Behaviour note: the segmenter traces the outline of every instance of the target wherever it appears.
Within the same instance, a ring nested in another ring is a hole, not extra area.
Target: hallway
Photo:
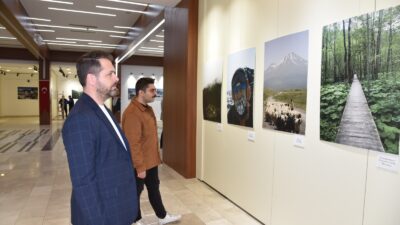
[[[62,126],[62,122],[56,121],[50,126],[38,126],[38,118],[31,117],[27,118],[0,118],[0,219],[0,225],[70,225],[70,199],[71,187],[67,162],[63,144],[59,132]],[[233,224],[250,225],[259,223],[205,184],[197,179],[185,179],[166,165],[162,165],[160,169],[161,189],[164,202],[168,211],[172,213],[178,213],[183,215],[182,221],[177,224],[196,225],[206,224],[211,225],[222,225]],[[144,192],[142,196],[142,207],[145,224],[156,224],[157,220]]]

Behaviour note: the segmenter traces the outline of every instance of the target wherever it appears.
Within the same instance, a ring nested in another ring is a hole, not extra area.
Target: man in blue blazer
[[[72,185],[71,208],[71,221],[73,225],[131,225],[137,216],[138,205],[135,176],[128,142],[111,112],[105,107],[104,102],[109,98],[115,96],[118,92],[117,86],[118,80],[112,61],[112,57],[107,52],[95,51],[84,55],[77,61],[77,71],[79,80],[83,87],[83,93],[73,108],[64,124],[62,132],[64,144],[67,154]]]

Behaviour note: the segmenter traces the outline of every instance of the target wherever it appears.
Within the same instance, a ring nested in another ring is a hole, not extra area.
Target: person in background
[[[167,213],[163,204],[159,188],[160,181],[158,174],[158,166],[161,162],[158,146],[157,125],[155,116],[152,107],[147,104],[153,102],[156,96],[156,89],[154,85],[154,79],[145,77],[138,80],[135,87],[136,95],[131,101],[127,108],[123,113],[122,120],[122,128],[129,142],[132,154],[132,160],[134,163],[137,182],[138,198],[138,202],[145,184],[148,192],[149,201],[159,220],[159,224],[166,224],[180,220],[181,216]],[[143,224],[141,220],[140,201],[139,206],[138,215],[136,219],[136,224]]]
[[[82,56],[77,63],[77,71],[79,80],[83,87],[83,93],[65,122],[62,131],[62,135],[68,160],[72,185],[71,206],[71,224],[76,225],[131,225],[137,217],[138,203],[135,174],[130,152],[130,148],[125,136],[109,110],[104,104],[107,99],[114,96],[117,92],[117,84],[119,80],[114,69],[112,56],[102,51],[93,51]]]
[[[71,95],[69,95],[68,105],[69,107],[69,114],[74,106],[74,101]]]

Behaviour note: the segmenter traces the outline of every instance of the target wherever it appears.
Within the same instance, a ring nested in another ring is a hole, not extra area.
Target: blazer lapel
[[[81,97],[86,102],[87,102],[97,115],[107,127],[113,135],[116,140],[125,151],[125,148],[120,139],[114,128],[111,124],[111,123],[104,113],[100,107],[91,97],[84,93],[83,93]],[[121,130],[118,123],[116,123],[115,119],[114,119],[112,114],[110,114],[110,112],[106,106],[107,110],[113,120],[123,139],[126,147],[126,151],[130,152],[129,151],[129,144],[127,144],[127,140],[126,140],[125,136]]]

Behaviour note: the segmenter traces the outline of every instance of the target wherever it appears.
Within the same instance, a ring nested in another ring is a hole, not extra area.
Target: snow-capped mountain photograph
[[[264,128],[305,135],[306,119],[307,83],[308,67],[308,31],[304,31],[297,33],[288,35],[269,41],[265,43],[264,60],[264,72],[263,125]]]

